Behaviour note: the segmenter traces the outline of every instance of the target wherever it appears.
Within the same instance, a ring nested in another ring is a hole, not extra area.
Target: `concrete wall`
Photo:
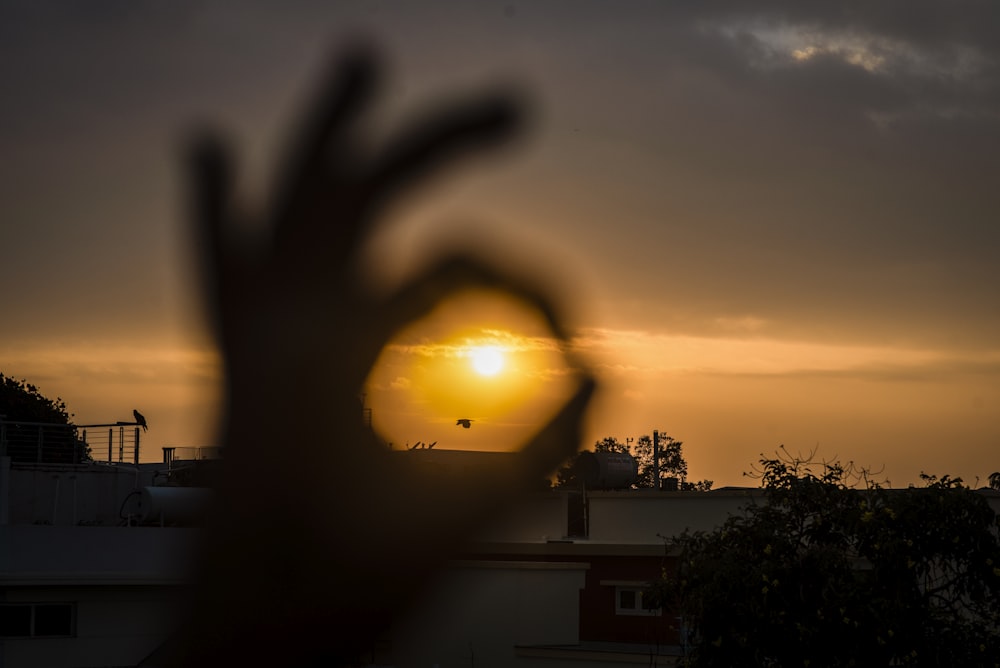
[[[593,492],[589,494],[589,537],[590,541],[626,544],[662,544],[660,536],[674,536],[689,528],[693,530],[710,530],[721,525],[726,519],[752,500],[750,493],[741,491],[693,492],[658,492],[637,490],[618,492]]]
[[[0,666],[15,666],[21,668],[45,667],[50,668],[104,666],[134,666],[156,649],[171,633],[177,620],[176,611],[178,591],[172,587],[148,586],[126,587],[22,587],[3,590],[1,595],[5,602],[37,603],[52,602],[75,604],[75,637],[59,638],[0,638]]]
[[[23,525],[0,527],[0,587],[13,587],[44,583],[109,585],[114,584],[174,584],[184,581],[190,571],[198,534],[196,529],[146,527],[60,527]]]
[[[717,528],[731,515],[738,514],[742,508],[754,502],[765,503],[761,490],[723,490],[708,492],[656,492],[641,490],[615,492],[589,492],[589,539],[594,542],[626,544],[663,544],[659,536],[676,536],[686,529],[707,531]],[[995,511],[1000,512],[1000,492],[988,490],[981,493]]]
[[[0,601],[26,603],[71,603],[76,611],[73,637],[47,638],[0,638],[0,666],[46,667],[121,666],[137,665],[166,639],[176,625],[178,597],[190,573],[197,536],[196,529],[118,527],[17,525],[0,527]]]
[[[656,535],[670,536],[677,535],[687,528],[705,530],[715,528],[753,499],[750,491],[684,492],[654,492],[650,490],[588,492],[589,541],[603,543],[662,545],[662,540]],[[569,515],[569,495],[563,491],[527,496],[502,517],[484,528],[477,540],[493,543],[541,543],[566,538]]]
[[[119,513],[126,498],[132,490],[152,483],[152,469],[148,467],[142,470],[128,466],[94,465],[77,467],[52,465],[24,467],[14,464],[0,476],[0,504],[5,506],[7,524],[46,524],[59,526],[86,525],[114,526],[122,522]]]
[[[516,644],[572,644],[578,642],[579,614],[579,592],[584,586],[587,564],[554,562],[459,562],[449,568],[431,588],[412,617],[392,630],[390,653],[377,663],[403,668],[411,666],[450,668],[455,666],[485,668],[517,665],[515,649]]]
[[[562,539],[567,533],[567,506],[568,502],[566,494],[553,492],[536,494],[527,496],[499,518],[485,527],[478,539],[485,542],[542,542]]]

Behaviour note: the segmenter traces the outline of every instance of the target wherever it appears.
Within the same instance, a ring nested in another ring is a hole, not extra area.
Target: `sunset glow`
[[[450,299],[425,319],[402,331],[383,351],[368,379],[365,392],[373,412],[373,425],[386,442],[439,441],[439,447],[508,450],[518,446],[544,425],[569,395],[571,373],[559,345],[532,311],[515,300],[498,293],[469,292]],[[473,418],[475,427],[467,431],[453,428],[458,418]]]
[[[471,360],[472,367],[481,376],[491,377],[497,374],[503,369],[504,363],[504,356],[502,350],[495,346],[476,346],[469,349],[467,354]]]

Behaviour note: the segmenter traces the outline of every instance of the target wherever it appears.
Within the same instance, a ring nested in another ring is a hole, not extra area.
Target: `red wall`
[[[616,615],[615,585],[600,585],[601,581],[652,581],[661,578],[664,561],[663,557],[613,557],[593,556],[587,559],[591,568],[587,571],[585,589],[580,592],[580,639],[584,640],[673,645],[679,644],[675,616],[669,611],[664,611],[661,616]]]

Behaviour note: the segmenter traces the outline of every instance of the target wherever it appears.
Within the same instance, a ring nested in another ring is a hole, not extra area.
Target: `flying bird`
[[[469,419],[458,419],[455,425],[461,425],[462,427],[467,429],[471,427],[471,423],[475,420]]]
[[[142,427],[144,432],[148,430],[146,418],[134,408],[133,413],[134,417],[137,424]]]

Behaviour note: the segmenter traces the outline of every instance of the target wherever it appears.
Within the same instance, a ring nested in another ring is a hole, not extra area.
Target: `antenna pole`
[[[655,490],[660,491],[660,478],[659,455],[659,434],[657,430],[653,430],[653,486]]]

